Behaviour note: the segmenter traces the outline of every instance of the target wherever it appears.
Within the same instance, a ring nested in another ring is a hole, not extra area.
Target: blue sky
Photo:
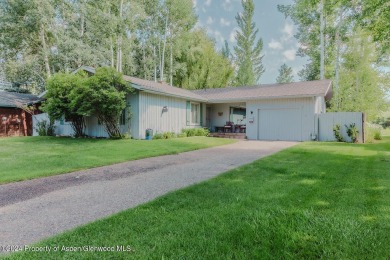
[[[285,19],[284,15],[277,10],[277,4],[291,4],[293,0],[263,0],[255,1],[255,10],[254,21],[259,30],[258,37],[262,38],[264,43],[263,52],[264,56],[263,60],[266,71],[260,79],[260,84],[274,83],[277,76],[279,67],[284,63],[293,68],[295,81],[299,81],[297,73],[307,62],[306,58],[297,57],[296,52],[299,46],[298,41],[293,37],[296,32],[296,27],[290,19]],[[196,12],[200,18],[197,26],[206,28],[210,36],[215,39],[218,48],[221,48],[225,39],[229,42],[229,45],[232,51],[236,42],[234,36],[237,29],[237,24],[235,18],[236,14],[242,11],[241,0],[193,0]]]

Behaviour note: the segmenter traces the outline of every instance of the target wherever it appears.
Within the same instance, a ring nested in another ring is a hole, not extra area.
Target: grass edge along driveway
[[[11,259],[105,258],[162,259],[266,259],[270,258],[305,259],[329,258],[334,259],[390,259],[390,174],[390,138],[386,137],[383,141],[373,144],[313,143],[304,143],[226,173],[210,180],[163,196],[151,202],[78,228],[38,243],[37,246],[59,247],[59,252],[22,252],[10,256]],[[89,246],[98,247],[114,247],[114,252],[85,251]],[[118,251],[116,247],[130,249],[130,251]]]
[[[174,138],[176,139],[146,141],[142,140],[125,139],[121,140],[91,139],[58,138],[54,137],[17,137],[15,138],[4,138],[0,139],[0,184],[37,178],[65,173],[112,164],[133,160],[157,156],[173,154],[216,146],[229,144],[236,141],[229,139],[202,137]]]

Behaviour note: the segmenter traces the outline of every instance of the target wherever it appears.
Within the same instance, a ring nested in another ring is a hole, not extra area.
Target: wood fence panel
[[[364,141],[364,116],[362,112],[331,112],[329,113],[320,114],[318,118],[319,130],[319,141],[336,141],[333,131],[334,125],[335,127],[338,123],[341,127],[341,133],[345,140],[349,142],[352,140],[348,137],[347,133],[347,129],[346,125],[348,126],[354,122],[359,132],[358,142],[363,143]]]

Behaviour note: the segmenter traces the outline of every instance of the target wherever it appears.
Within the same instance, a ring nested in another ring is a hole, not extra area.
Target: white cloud
[[[210,16],[209,16],[206,22],[209,26],[210,25],[214,23],[214,19]]]
[[[222,6],[225,11],[232,11],[233,8],[232,7],[231,0],[223,0]]]
[[[289,61],[294,61],[296,57],[296,50],[294,49],[289,49],[291,50],[287,50],[283,52],[283,56]]]
[[[279,50],[283,49],[283,47],[282,43],[274,39],[272,39],[270,43],[269,42],[268,47],[275,50]]]
[[[282,35],[282,40],[284,41],[291,40],[289,39],[293,38],[294,34],[294,26],[291,24],[287,22],[286,22],[283,29],[282,28],[283,37]]]
[[[230,26],[231,24],[231,22],[223,18],[220,18],[220,25],[223,26]]]
[[[214,36],[218,43],[218,40],[221,44],[222,43],[225,41],[225,38],[223,37],[221,32],[217,30],[216,29],[213,33]]]
[[[212,1],[213,0],[206,0],[205,3],[206,6],[210,6]]]
[[[194,8],[198,7],[197,6],[197,0],[192,0]]]

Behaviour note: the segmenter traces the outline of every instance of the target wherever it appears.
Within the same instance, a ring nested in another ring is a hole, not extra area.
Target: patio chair
[[[233,128],[233,124],[234,126],[233,122],[227,121],[224,127],[224,131],[225,133],[230,132],[232,132]]]

